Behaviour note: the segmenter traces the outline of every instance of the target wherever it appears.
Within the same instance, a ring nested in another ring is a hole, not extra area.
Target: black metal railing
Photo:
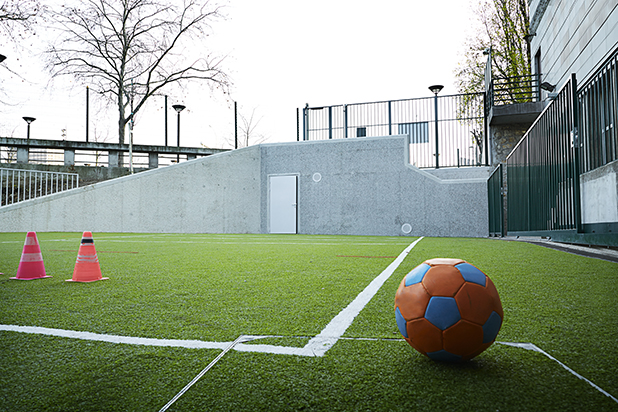
[[[579,138],[582,146],[581,163],[581,169],[582,173],[596,169],[618,159],[618,134],[616,123],[618,116],[618,51],[605,64],[589,81],[578,90],[579,109],[580,119]]]
[[[530,75],[509,77],[493,77],[489,86],[488,99],[489,106],[498,106],[523,103],[540,101],[540,74],[534,74]]]
[[[420,168],[445,167],[478,166],[486,165],[488,161],[487,145],[484,121],[484,93],[469,94],[398,100],[317,107],[308,107],[303,108],[302,134],[299,130],[298,136],[305,140],[318,140],[399,135],[408,135],[410,139],[410,163]]]
[[[499,164],[489,177],[487,186],[488,192],[489,231],[489,236],[505,236],[504,225],[504,196],[503,173],[503,168],[502,164]]]
[[[507,176],[508,180],[507,211],[508,235],[522,233],[533,234],[545,231],[574,230],[581,231],[581,223],[578,156],[579,156],[577,137],[578,122],[576,98],[576,80],[575,75],[561,88],[553,102],[544,110],[507,158]]]

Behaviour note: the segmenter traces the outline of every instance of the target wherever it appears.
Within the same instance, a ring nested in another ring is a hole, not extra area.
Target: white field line
[[[305,356],[323,356],[327,349],[321,355],[307,349],[309,344],[302,348],[255,344],[246,344],[235,342],[210,342],[195,340],[184,340],[162,339],[132,337],[100,334],[49,328],[11,325],[0,325],[0,331],[6,331],[47,335],[68,338],[115,343],[165,347],[178,347],[190,349],[213,349],[226,350],[227,348],[242,352],[255,352],[275,354]],[[539,352],[557,363],[570,373],[587,383],[609,398],[618,403],[618,399],[589,380],[576,372],[532,343],[518,343],[497,341],[494,343]],[[287,337],[280,335],[243,335],[240,341],[245,342],[258,339],[268,338]],[[403,339],[382,339],[360,338],[350,338],[338,337],[343,340],[358,340],[375,341],[379,340],[398,341],[403,341]]]
[[[380,288],[393,273],[410,252],[424,237],[420,237],[406,248],[388,267],[365,288],[350,304],[331,320],[329,324],[315,337],[311,339],[303,349],[313,354],[313,356],[323,356],[337,341],[342,336],[358,314],[370,301]]]
[[[211,240],[136,240],[119,240],[107,238],[100,238],[95,236],[95,244],[108,243],[146,243],[151,244],[155,243],[166,244],[215,244],[220,246],[229,245],[227,246],[242,245],[291,245],[324,246],[338,246],[343,243],[325,242],[293,242],[253,241],[247,242]],[[396,246],[405,244],[389,243],[346,243],[347,245],[362,246]],[[77,238],[73,239],[61,239],[45,240],[44,243],[51,242],[66,242],[79,244],[80,239]],[[6,241],[0,242],[0,244],[16,243],[23,244],[23,240],[17,241]]]
[[[224,349],[231,343],[227,342],[210,342],[195,340],[184,340],[145,338],[94,333],[51,328],[11,325],[0,325],[0,331],[6,331],[46,335],[60,337],[120,344],[126,344],[152,346],[171,347],[178,347],[190,349]]]
[[[502,342],[495,342],[500,344],[538,352],[544,355],[550,359],[556,362],[566,370],[578,378],[586,382],[603,394],[618,403],[618,399],[607,392],[586,378],[576,372],[552,356],[535,345],[531,343],[524,343]]]
[[[422,237],[413,242],[344,309],[316,336],[311,339],[304,348],[259,344],[252,345],[239,343],[234,346],[235,350],[242,352],[262,352],[266,353],[305,356],[323,356],[343,335],[354,319],[372,298],[383,284],[392,274]],[[102,334],[49,328],[11,325],[0,325],[0,331],[8,331],[37,334],[97,341],[141,345],[179,347],[194,349],[224,349],[230,346],[230,342],[210,342],[191,340],[155,339]],[[251,340],[262,338],[266,336],[254,336]]]
[[[251,340],[252,338],[242,335],[230,344],[212,361],[197,375],[177,394],[165,405],[161,408],[159,412],[164,412],[192,386],[206,373],[230,350],[234,348],[238,343]]]
[[[238,245],[292,245],[323,246],[338,246],[343,243],[325,242],[291,242],[269,241],[245,241],[241,242],[235,241],[199,240],[171,240],[159,241],[155,240],[141,241],[121,240],[99,239],[95,239],[95,243],[107,242],[112,243],[141,243],[182,244],[214,244],[222,246],[227,245],[231,246]],[[396,246],[399,244],[389,243],[346,243],[346,245],[361,246]]]
[[[342,336],[358,314],[368,303],[414,247],[423,238],[421,237],[411,244],[342,311],[316,336],[310,339],[305,347],[289,347],[261,344],[246,344],[240,343],[265,338],[286,336],[254,335],[242,335],[233,342],[211,342],[195,340],[184,340],[144,338],[101,334],[50,328],[12,325],[0,325],[0,331],[7,331],[36,334],[95,341],[139,345],[171,347],[180,347],[190,349],[219,349],[224,351],[210,364],[167,405],[162,410],[166,409],[205,373],[228,351],[232,349],[242,352],[254,352],[315,357],[322,357],[339,339],[362,340],[382,340],[367,338],[346,338]],[[538,352],[556,362],[566,370],[578,378],[586,382],[603,394],[618,403],[618,399],[550,355],[532,343],[523,343],[501,342],[496,343]],[[387,339],[395,341],[401,341],[401,339]]]

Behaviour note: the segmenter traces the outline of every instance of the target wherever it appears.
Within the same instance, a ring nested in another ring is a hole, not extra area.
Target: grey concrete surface
[[[376,138],[360,138],[325,141],[266,144],[213,155],[161,169],[151,170],[0,208],[0,231],[66,231],[188,233],[269,233],[268,177],[280,174],[298,175],[298,234],[447,236],[484,237],[488,234],[487,211],[487,186],[488,168],[445,169],[434,171],[418,170],[407,162],[407,135]]]

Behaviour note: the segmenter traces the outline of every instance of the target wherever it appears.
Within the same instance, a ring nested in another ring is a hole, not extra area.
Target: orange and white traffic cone
[[[37,237],[35,232],[28,232],[25,241],[23,250],[16,277],[12,277],[9,279],[24,280],[31,280],[52,277],[46,274],[43,259]]]
[[[92,233],[86,230],[83,234],[76,262],[72,279],[68,279],[65,281],[82,282],[91,282],[109,279],[107,278],[103,278],[101,272],[94,244]]]

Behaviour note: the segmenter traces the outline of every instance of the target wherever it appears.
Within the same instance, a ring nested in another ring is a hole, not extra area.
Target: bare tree
[[[16,35],[23,36],[24,32],[31,31],[41,10],[39,0],[4,0],[0,2],[0,29],[11,38],[15,38]]]
[[[238,148],[246,147],[257,144],[263,143],[268,138],[259,132],[258,127],[263,117],[256,117],[256,108],[252,108],[251,115],[247,117],[243,113],[239,113],[238,131]],[[233,138],[227,141],[234,147],[235,142]]]
[[[160,0],[83,0],[78,7],[64,7],[52,13],[53,19],[60,31],[60,38],[46,50],[49,57],[48,66],[53,76],[69,75],[90,86],[92,90],[110,98],[118,108],[118,141],[124,145],[126,124],[136,115],[150,97],[162,94],[164,88],[194,80],[207,82],[211,87],[216,86],[228,89],[228,79],[221,67],[222,59],[213,57],[199,48],[205,41],[212,21],[222,17],[220,7],[205,0],[164,1]],[[190,55],[186,50],[197,47]],[[128,110],[133,100],[132,111]]]
[[[10,77],[15,77],[23,81],[25,80],[14,66],[17,65],[14,47],[23,48],[22,42],[30,35],[35,34],[34,29],[37,23],[37,19],[42,15],[42,9],[39,0],[0,0],[0,44],[1,48],[0,63],[7,59],[0,67],[4,70],[8,71]],[[6,96],[3,83],[6,79],[6,75],[0,76],[0,104],[9,105],[7,101],[4,100]],[[13,49],[13,54],[7,57],[3,54],[8,53],[5,49]]]

